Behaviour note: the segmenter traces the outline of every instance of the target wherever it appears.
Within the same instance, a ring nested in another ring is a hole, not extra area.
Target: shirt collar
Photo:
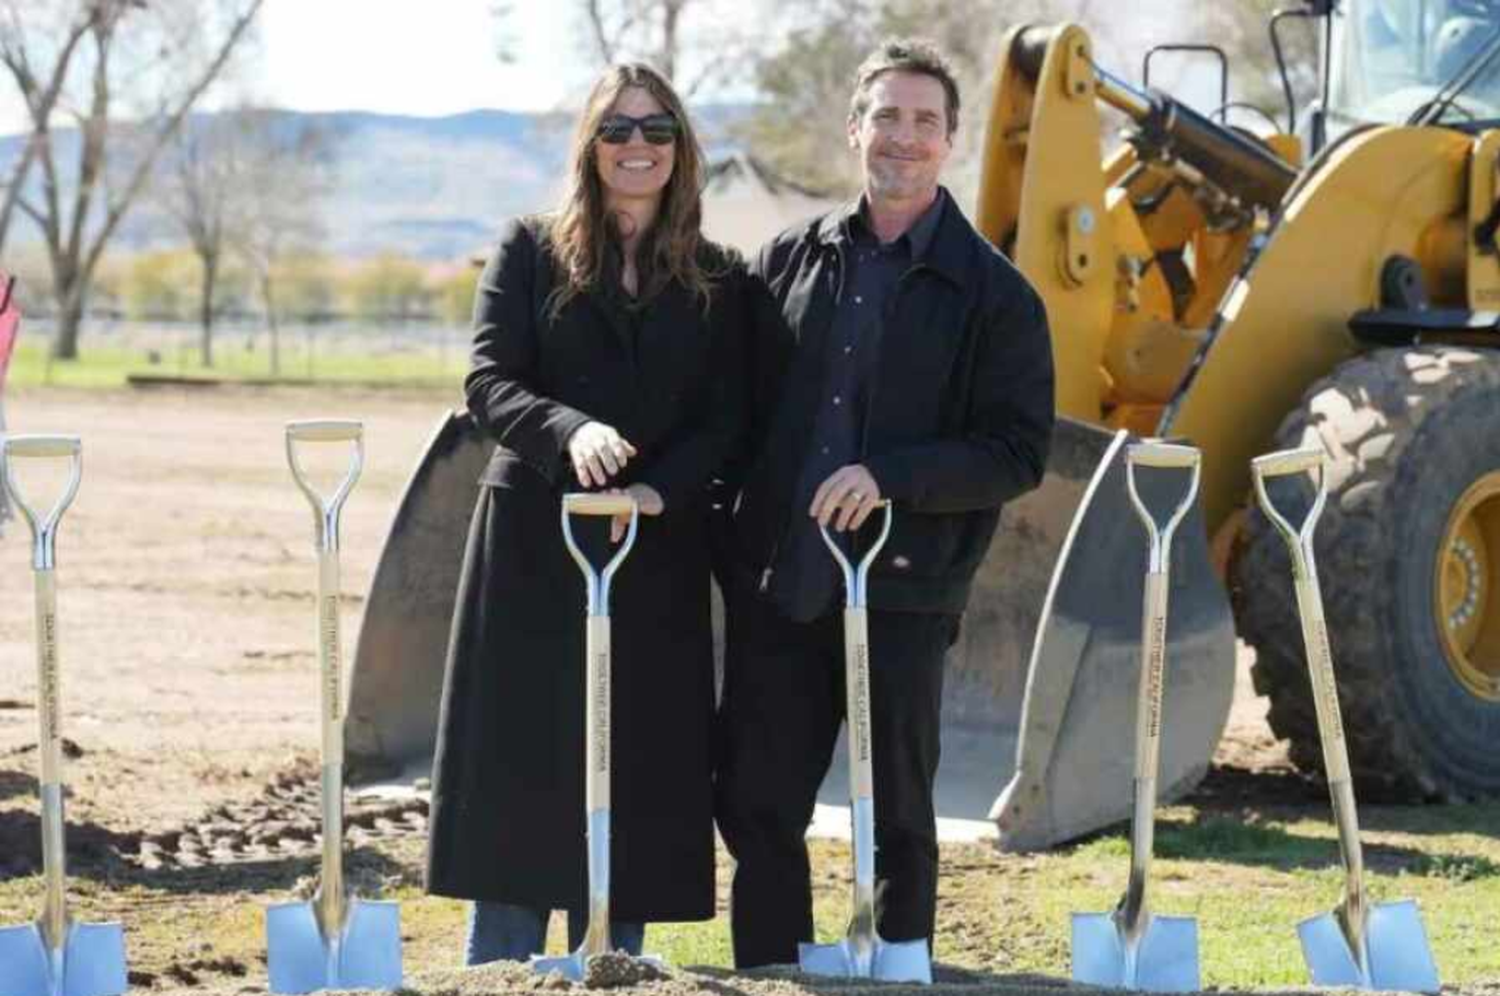
[[[907,240],[913,262],[921,262],[930,248],[943,216],[948,193],[940,187],[933,202],[896,241]],[[826,218],[820,233],[825,242],[840,243],[853,240],[854,226],[873,234],[866,219],[867,195],[862,194],[859,198],[846,204]]]

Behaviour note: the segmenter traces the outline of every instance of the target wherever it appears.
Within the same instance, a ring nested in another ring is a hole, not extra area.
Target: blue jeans
[[[465,949],[465,964],[471,966],[502,960],[522,961],[545,950],[546,934],[550,911],[499,902],[477,901],[471,906]],[[611,922],[612,948],[638,956],[642,951],[645,928],[644,922]],[[580,946],[588,924],[587,915],[581,911],[569,911],[568,916],[568,951],[576,950]]]

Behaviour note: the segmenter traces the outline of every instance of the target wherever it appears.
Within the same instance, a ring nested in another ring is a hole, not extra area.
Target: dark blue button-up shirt
[[[839,468],[859,462],[863,455],[861,443],[882,331],[900,278],[924,257],[942,214],[944,199],[940,196],[907,231],[891,243],[881,243],[869,225],[864,197],[843,218],[839,245],[841,278],[832,323],[820,349],[808,341],[794,357],[789,377],[816,377],[822,383],[817,411],[809,413],[810,439],[798,481],[790,527],[777,554],[768,594],[783,614],[794,620],[809,621],[831,610],[843,593],[839,570],[821,537],[817,522],[806,514],[818,487]],[[847,537],[841,537],[847,554]]]

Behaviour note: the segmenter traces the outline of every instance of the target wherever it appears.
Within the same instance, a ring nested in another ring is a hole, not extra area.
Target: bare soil
[[[287,472],[282,425],[293,417],[355,417],[366,425],[366,465],[343,517],[344,643],[352,649],[368,582],[399,493],[428,436],[453,399],[443,395],[330,389],[173,389],[149,391],[12,393],[6,411],[11,432],[74,432],[84,437],[84,478],[78,498],[63,520],[58,545],[64,732],[69,741],[69,850],[79,901],[89,915],[153,922],[150,940],[131,947],[132,986],[156,991],[235,994],[264,992],[262,959],[214,940],[215,917],[233,925],[268,899],[308,893],[317,850],[313,518]],[[40,866],[34,780],[36,727],[30,544],[23,522],[12,521],[0,543],[0,887]],[[1296,775],[1264,725],[1264,704],[1243,693],[1200,802],[1232,808],[1262,802],[1327,804],[1321,787]],[[355,800],[350,803],[351,878],[381,891],[419,884],[426,803]],[[407,952],[414,992],[433,994],[533,993],[571,987],[512,966],[455,973],[431,967],[456,960],[456,938],[442,947],[420,938]],[[869,987],[809,982],[789,970],[738,974],[706,969],[627,984],[624,991],[675,996],[797,996],[808,992],[855,996]],[[960,956],[968,968],[943,968],[935,990],[1010,996],[1075,988],[1055,979],[1005,974],[992,966],[995,951]],[[981,846],[945,850],[945,875],[1007,869],[1024,877],[1024,859],[1006,859]],[[49,503],[58,483],[28,466],[17,470],[34,504]],[[944,913],[943,934],[963,953],[964,911]],[[328,481],[343,471],[343,450],[310,461]],[[0,896],[0,922],[20,917]]]

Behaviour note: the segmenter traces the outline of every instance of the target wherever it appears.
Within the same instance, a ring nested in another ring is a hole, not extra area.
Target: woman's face
[[[608,200],[617,203],[623,200],[659,199],[672,174],[675,157],[675,142],[679,127],[660,103],[643,87],[626,87],[602,119],[600,131],[593,140],[598,173]],[[624,121],[621,116],[648,120],[644,126]],[[669,127],[671,140],[656,144],[648,140],[648,136],[661,140],[666,137]],[[622,137],[624,141],[607,141]]]

